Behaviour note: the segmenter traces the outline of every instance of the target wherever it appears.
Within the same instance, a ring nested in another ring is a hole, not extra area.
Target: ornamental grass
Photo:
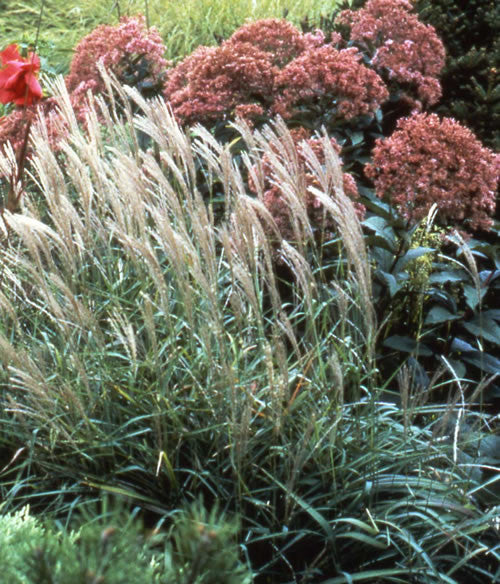
[[[239,558],[251,571],[253,581],[342,583],[354,580],[376,582],[480,582],[498,576],[497,511],[493,506],[495,480],[479,460],[476,446],[487,418],[467,405],[460,380],[434,379],[423,396],[408,371],[397,377],[401,407],[390,401],[376,380],[377,316],[373,308],[371,267],[355,205],[343,192],[341,162],[327,135],[303,151],[313,189],[336,233],[329,244],[337,250],[327,265],[315,240],[299,247],[282,239],[279,256],[292,275],[284,292],[276,271],[275,250],[266,233],[276,225],[265,205],[246,191],[242,168],[250,172],[265,160],[268,172],[279,178],[292,214],[303,207],[296,185],[301,183],[293,137],[282,121],[255,132],[242,121],[233,127],[247,147],[240,167],[226,144],[218,142],[203,125],[183,131],[162,99],[146,100],[137,92],[102,74],[116,96],[90,101],[87,126],[79,126],[62,79],[53,88],[68,133],[53,153],[43,118],[33,130],[32,191],[25,192],[23,214],[4,213],[1,253],[0,373],[2,406],[0,491],[7,511],[26,505],[64,521],[68,514],[78,515],[81,503],[107,495],[127,500],[150,524],[169,525],[173,514],[202,497],[207,509],[217,502],[230,517],[238,517]],[[224,191],[224,214],[217,218],[198,188],[200,166]],[[456,397],[443,405],[428,403],[424,397],[443,385]],[[196,550],[187,543],[206,532],[194,528],[190,519],[176,550]],[[178,581],[188,583],[195,563],[179,570]],[[0,163],[4,173],[13,163],[2,153]],[[307,212],[299,220],[312,231]],[[475,432],[463,432],[464,416]],[[145,134],[149,141],[145,149],[138,145]]]

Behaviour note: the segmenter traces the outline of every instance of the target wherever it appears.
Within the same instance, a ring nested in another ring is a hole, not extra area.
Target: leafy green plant
[[[171,544],[173,564],[175,572],[175,581],[184,584],[198,583],[209,584],[246,584],[253,581],[248,570],[240,560],[238,547],[235,543],[235,538],[239,531],[238,523],[227,521],[218,509],[217,503],[209,513],[201,502],[195,502],[188,509],[177,516],[171,529]]]
[[[2,567],[2,577],[14,584],[21,584],[26,582],[28,568],[27,561],[34,547],[42,545],[46,536],[44,527],[34,518],[29,513],[29,508],[26,507],[16,513],[4,515],[0,515],[0,564]]]
[[[97,582],[270,582],[437,582],[482,584],[499,578],[498,519],[499,476],[496,419],[480,406],[495,397],[498,264],[495,247],[482,241],[445,240],[431,219],[411,228],[367,188],[361,173],[376,133],[384,131],[385,112],[373,106],[370,116],[339,121],[337,114],[345,99],[318,109],[327,129],[344,144],[345,169],[355,173],[370,214],[361,226],[355,206],[344,190],[343,170],[335,144],[324,131],[300,151],[284,121],[258,120],[257,128],[218,117],[212,127],[181,129],[163,100],[145,100],[146,92],[123,86],[101,69],[106,92],[90,98],[85,126],[77,125],[70,97],[60,79],[53,85],[59,120],[66,129],[55,153],[43,118],[33,133],[33,158],[21,214],[6,213],[0,227],[0,495],[10,510],[26,504],[59,523],[36,520],[26,530],[41,545],[19,548],[36,583]],[[283,194],[292,235],[287,241],[258,193],[277,186]],[[89,512],[86,504],[110,496],[127,499],[126,511],[115,514],[103,505]],[[215,12],[192,28],[213,36]],[[314,98],[299,112],[317,128]],[[329,234],[322,233],[311,217],[322,213]],[[15,173],[15,166],[3,152],[0,168]],[[125,72],[140,82],[140,60]],[[138,514],[154,529],[145,534]],[[234,2],[227,21],[232,22],[238,9]]]
[[[407,223],[396,216],[390,206],[372,198],[368,206],[376,212],[363,222],[370,233],[368,239],[375,268],[375,304],[382,323],[381,342],[388,360],[383,369],[393,370],[397,363],[387,355],[387,348],[401,355],[411,355],[421,366],[421,384],[424,389],[430,381],[425,371],[438,371],[444,364],[454,378],[479,380],[483,376],[496,375],[500,366],[496,355],[500,341],[499,316],[495,299],[498,293],[498,245],[483,243],[477,240],[464,241],[459,235],[446,236],[443,229],[432,230],[432,215],[409,229]],[[489,402],[498,398],[499,385],[492,379],[481,397]]]

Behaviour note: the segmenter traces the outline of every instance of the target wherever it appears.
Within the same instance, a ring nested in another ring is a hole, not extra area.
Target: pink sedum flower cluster
[[[96,64],[99,62],[121,79],[127,67],[127,59],[131,59],[143,57],[147,59],[148,65],[148,74],[153,82],[162,77],[169,64],[164,58],[165,49],[160,34],[154,27],[147,29],[145,25],[145,20],[143,16],[123,17],[117,26],[101,25],[81,40],[77,46],[71,63],[69,75],[65,79],[68,90],[77,109],[81,106],[88,89],[97,94],[105,91],[105,86]]]
[[[439,119],[438,115],[418,113],[399,121],[395,132],[385,140],[377,140],[373,153],[373,162],[365,167],[366,175],[374,181],[376,193],[379,197],[387,197],[398,209],[404,218],[413,223],[425,217],[434,203],[438,205],[438,217],[441,223],[447,226],[463,227],[465,231],[490,228],[493,222],[491,218],[495,210],[495,200],[500,168],[500,155],[495,154],[480,143],[471,131],[450,118]]]
[[[325,45],[308,49],[279,72],[276,79],[276,97],[273,110],[285,119],[292,117],[300,105],[324,101],[329,109],[335,103],[337,116],[348,120],[361,115],[373,114],[389,96],[388,90],[378,74],[361,63],[362,56],[356,48],[351,48],[339,50],[331,45]]]
[[[229,43],[238,43],[242,42],[250,44],[262,51],[270,53],[274,65],[282,67],[294,58],[303,52],[306,46],[306,42],[302,33],[292,24],[286,20],[272,19],[265,19],[243,25],[229,38]]]
[[[299,196],[304,196],[304,202],[308,218],[313,228],[330,233],[335,231],[335,224],[328,214],[325,214],[323,204],[307,189],[312,186],[321,188],[317,179],[307,166],[302,144],[307,143],[321,164],[325,162],[322,141],[311,137],[309,131],[304,128],[296,128],[290,132],[293,139],[298,156],[298,168],[299,174],[297,181]],[[275,177],[268,156],[264,155],[262,159],[262,169],[264,176],[264,188],[260,195],[261,199],[273,218],[282,237],[289,241],[293,241],[295,234],[292,219],[292,212],[283,191],[277,183],[279,179]],[[353,200],[358,218],[363,219],[366,210],[363,204],[357,201],[359,194],[354,178],[350,174],[344,173],[343,178],[344,193]],[[330,138],[331,144],[334,149],[339,155],[341,148],[334,138]],[[250,178],[249,187],[257,195],[259,190]]]
[[[200,47],[173,69],[165,85],[164,94],[170,104],[175,115],[185,124],[214,122],[238,111],[241,116],[252,117],[264,114],[264,105],[272,95],[275,71],[271,55],[246,41],[227,41],[218,47]]]
[[[329,108],[336,99],[338,116],[349,119],[367,113],[372,114],[389,95],[380,76],[360,63],[361,56],[356,49],[336,50],[332,44],[325,44],[325,35],[320,31],[304,34],[289,22],[277,19],[265,19],[244,25],[219,47],[200,47],[173,69],[165,85],[165,97],[182,123],[208,122],[240,115],[250,121],[257,116],[279,114],[288,119],[296,112],[296,106],[324,99]],[[338,37],[334,36],[331,41],[338,42]]]
[[[98,27],[81,41],[77,46],[71,63],[70,72],[65,80],[76,113],[81,122],[85,122],[87,107],[85,98],[88,90],[99,94],[106,89],[97,66],[99,61],[122,81],[127,82],[122,77],[125,73],[143,58],[148,62],[145,80],[155,83],[162,80],[169,63],[164,58],[165,49],[158,31],[154,28],[146,29],[144,16],[122,18],[117,26],[103,25]],[[0,146],[10,140],[15,150],[20,147],[24,139],[24,130],[27,120],[35,121],[38,109],[31,105],[23,111],[14,111],[0,119]],[[46,117],[50,140],[55,150],[61,137],[57,133],[63,125],[58,115],[55,100],[51,98],[38,101],[39,111]],[[38,71],[39,61],[33,60],[33,71]]]
[[[445,49],[434,28],[419,21],[418,16],[411,12],[414,6],[407,0],[368,0],[364,7],[358,11],[346,10],[340,13],[336,22],[350,27],[350,39],[362,46],[376,49],[370,61],[377,71],[386,73],[389,79],[404,85],[408,85],[416,90],[418,100],[413,102],[415,106],[421,107],[421,102],[431,105],[437,102],[442,94],[439,76],[445,64]],[[412,101],[411,95],[406,95],[408,100]]]

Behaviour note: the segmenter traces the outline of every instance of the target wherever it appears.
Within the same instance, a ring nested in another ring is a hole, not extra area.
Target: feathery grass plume
[[[351,269],[347,275],[348,278],[352,276],[359,294],[359,308],[363,307],[364,332],[367,351],[368,361],[374,356],[374,350],[376,319],[372,298],[372,280],[370,264],[360,222],[358,217],[359,211],[351,199],[345,194],[341,163],[338,153],[334,149],[328,137],[325,133],[321,140],[325,159],[325,171],[320,163],[315,152],[305,146],[303,151],[310,168],[317,178],[320,189],[314,186],[309,187],[310,191],[315,195],[335,222],[341,240],[345,249]],[[328,193],[332,188],[334,192],[333,197]]]
[[[323,285],[324,269],[322,262],[321,241],[313,243],[310,237],[304,238],[304,232],[309,233],[318,228],[317,218],[303,202],[317,199],[307,191],[314,185],[321,186],[335,202],[340,188],[341,196],[349,199],[342,193],[345,180],[338,157],[327,163],[324,157],[331,158],[331,153],[325,154],[323,140],[313,142],[314,151],[304,142],[298,146],[294,136],[281,119],[271,125],[255,131],[249,137],[246,123],[242,122],[241,132],[249,144],[248,156],[244,160],[252,178],[251,187],[256,190],[256,185],[276,185],[284,195],[282,205],[287,207],[288,231],[294,246],[283,239],[283,232],[273,213],[273,209],[267,206],[266,213],[262,212],[262,202],[254,207],[274,250],[273,256],[283,265],[288,266],[293,276],[296,297],[304,307],[306,314],[316,314],[316,319],[305,318],[301,324],[298,306],[292,310],[294,325],[301,330],[299,343],[305,348],[304,359],[308,360],[313,353],[316,364],[315,371],[323,380],[331,377],[330,358],[333,346],[347,346],[339,332],[342,327],[346,336],[351,335],[357,339],[343,355],[347,358],[357,355],[373,355],[374,331],[374,322],[371,298],[371,283],[366,251],[358,217],[359,210],[352,203],[339,211],[341,220],[325,206],[323,221],[338,230],[337,236],[340,241],[346,240],[348,248],[347,255],[354,274],[349,310],[342,310],[331,295],[324,305],[325,313],[315,307],[320,307],[318,294]],[[359,291],[356,281],[361,280],[363,300],[356,300]],[[340,317],[340,321],[332,325],[331,320],[333,312]],[[352,320],[354,306],[357,316],[355,325]],[[321,165],[317,155],[326,163]],[[352,271],[348,268],[345,277]],[[339,377],[336,372],[334,376],[337,381]],[[355,222],[350,224],[346,217]],[[359,309],[366,304],[367,309]],[[364,347],[367,342],[370,348]]]
[[[455,243],[463,254],[467,265],[468,270],[471,275],[475,288],[479,309],[481,309],[482,298],[481,285],[482,287],[481,280],[478,269],[477,263],[470,249],[462,236],[458,231],[454,230],[449,238],[451,242]]]
[[[89,115],[85,132],[74,126],[62,149],[70,162],[70,172],[65,181],[60,180],[60,162],[44,150],[43,132],[36,135],[38,156],[34,167],[40,187],[46,198],[50,228],[27,217],[13,218],[13,225],[27,247],[27,260],[30,274],[37,277],[37,305],[48,304],[46,312],[50,319],[55,319],[67,344],[65,349],[67,366],[82,383],[77,365],[85,362],[83,341],[90,336],[103,340],[102,354],[85,375],[95,390],[106,383],[104,374],[99,383],[96,377],[99,362],[114,346],[112,361],[129,363],[128,375],[139,375],[146,349],[137,314],[132,307],[118,311],[113,291],[126,285],[126,273],[144,277],[144,286],[133,285],[129,292],[131,299],[146,296],[150,284],[159,292],[158,300],[173,328],[173,337],[167,342],[177,344],[176,335],[188,335],[187,346],[194,352],[202,348],[206,361],[202,367],[208,374],[207,380],[214,376],[219,379],[201,392],[214,405],[226,379],[234,358],[227,350],[220,303],[221,285],[225,287],[224,265],[216,255],[216,231],[194,185],[194,171],[185,152],[192,149],[187,137],[181,132],[165,106],[162,112],[155,108],[155,118],[142,126],[144,130],[163,128],[159,133],[160,159],[166,165],[162,170],[152,155],[142,152],[139,162],[133,147],[129,152],[120,151],[125,121],[115,120],[115,131],[105,139],[98,139],[97,117]],[[172,319],[172,287],[177,295],[174,306],[185,321],[180,328]],[[33,371],[31,378],[25,376],[18,382],[28,388],[42,378]],[[83,203],[74,197],[73,188],[83,183],[86,193]],[[83,240],[86,245],[72,249],[67,244],[68,237],[77,236],[80,229],[88,233],[70,242],[74,245]],[[128,391],[120,389],[120,395],[130,402],[137,401]],[[83,417],[79,403],[73,413],[76,419]],[[45,392],[53,397],[57,382]],[[151,339],[151,316],[145,326]],[[71,185],[71,177],[78,177],[77,185]],[[99,297],[110,299],[99,306]],[[71,418],[72,399],[67,402]],[[47,266],[54,272],[54,278],[47,273]],[[103,288],[95,296],[96,284]],[[64,268],[56,278],[57,267]],[[219,364],[215,369],[210,365],[219,360]],[[76,216],[80,222],[70,220]],[[156,331],[157,344],[160,333]]]
[[[314,237],[318,242],[330,239],[335,228],[334,223],[330,221],[321,204],[310,191],[310,186],[320,186],[318,179],[308,168],[304,149],[315,152],[321,162],[324,162],[324,155],[320,140],[311,136],[306,128],[299,128],[282,132],[281,143],[274,140],[272,144],[275,172],[269,165],[269,154],[264,154],[258,167],[249,169],[249,185],[251,190],[257,194],[272,215],[280,232],[279,240],[283,238],[302,246],[307,241]],[[345,190],[353,199],[360,198],[352,175],[343,174],[341,178]],[[320,166],[316,168],[320,174],[321,186],[326,193],[333,190]],[[307,222],[302,218],[301,225],[311,224],[312,230],[298,230],[295,221],[295,216],[307,216]],[[286,172],[280,168],[285,168],[290,164],[289,175],[296,177],[293,183],[295,195],[289,196],[290,188]],[[356,210],[360,218],[364,215],[365,207],[356,201]],[[332,146],[339,153],[340,147],[334,139],[330,138]],[[292,209],[300,203],[300,209]],[[277,123],[284,125],[282,121]]]

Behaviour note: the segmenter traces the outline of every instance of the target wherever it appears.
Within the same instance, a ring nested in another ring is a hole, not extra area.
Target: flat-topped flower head
[[[470,130],[449,117],[441,119],[436,115],[419,113],[400,120],[396,130],[389,138],[377,141],[373,153],[373,162],[365,168],[365,172],[374,182],[377,196],[386,198],[394,204],[404,218],[413,224],[426,216],[434,202],[438,208],[438,222],[447,227],[458,227],[466,230],[487,229],[491,228],[500,169],[500,156],[483,146]]]
[[[338,117],[347,120],[363,115],[372,115],[389,96],[388,90],[379,75],[361,62],[362,56],[356,48],[338,49],[329,44],[322,46],[309,48],[291,62],[276,76],[276,90],[277,96],[273,110],[285,119],[293,116],[299,106],[320,103]]]
[[[283,19],[263,19],[246,24],[242,26],[229,38],[228,42],[242,42],[249,43],[261,50],[270,53],[272,57],[273,64],[281,68],[303,52],[307,48],[324,44],[325,37],[322,31],[318,30],[313,33],[304,34],[291,23]]]
[[[224,43],[218,47],[200,47],[175,67],[170,74],[165,85],[164,94],[177,118],[184,124],[202,123],[207,124],[237,116],[250,116],[261,115],[265,112],[272,97],[276,69],[272,62],[272,55],[247,42],[233,41]]]
[[[27,58],[21,57],[17,44],[11,44],[4,51],[0,52],[0,103],[6,104],[11,103],[21,106],[28,106],[34,104],[42,98],[42,89],[37,78],[38,73],[40,69],[40,59],[36,54],[29,52]]]
[[[445,65],[445,49],[434,28],[419,21],[418,16],[412,12],[413,8],[411,2],[404,0],[369,0],[362,9],[355,11],[350,10],[342,11],[337,18],[336,22],[350,27],[350,39],[368,50],[373,66],[391,80],[410,87],[416,91],[418,99],[425,104],[431,105],[437,102],[441,95],[441,88],[439,77]]]
[[[164,95],[180,122],[184,124],[202,123],[208,124],[243,116],[251,125],[258,118],[274,116],[274,103],[278,76],[293,60],[309,51],[321,48],[325,42],[325,35],[319,30],[305,34],[288,21],[281,19],[264,19],[242,25],[227,41],[216,47],[199,47],[182,61],[170,72],[164,88]]]
[[[116,75],[120,82],[133,86],[140,76],[140,81],[156,87],[161,91],[165,72],[170,63],[164,59],[165,48],[159,32],[153,27],[147,29],[143,15],[134,17],[123,17],[117,26],[101,25],[84,38],[77,46],[71,63],[69,75],[65,79],[68,90],[71,94],[73,102],[78,110],[80,104],[84,108],[83,99],[89,90],[95,93],[105,92],[105,85],[97,66],[99,62]]]

